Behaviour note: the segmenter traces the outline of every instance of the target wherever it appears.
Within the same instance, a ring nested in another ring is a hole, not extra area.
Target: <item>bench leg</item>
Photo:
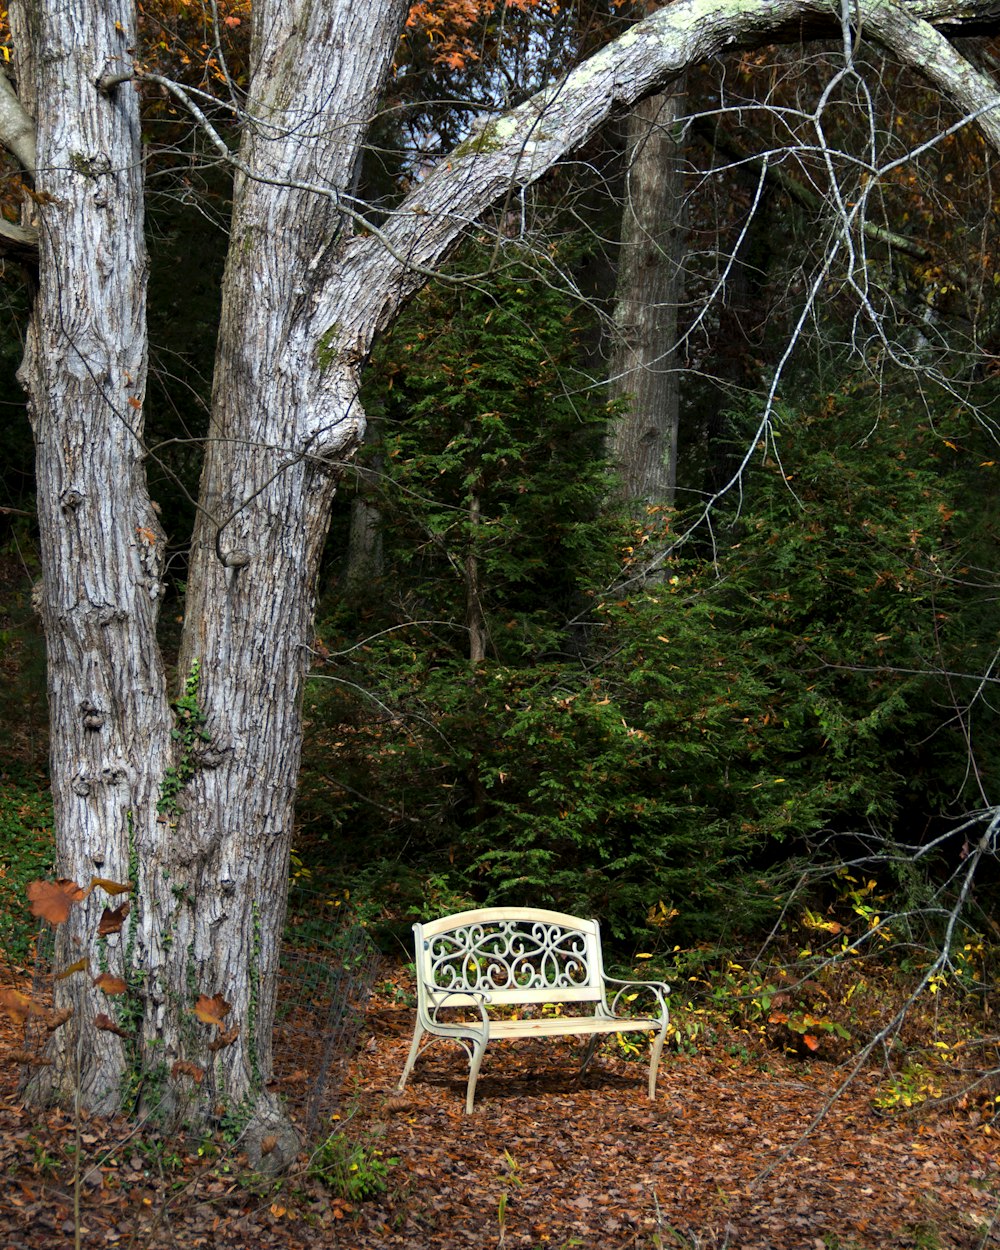
[[[587,1046],[580,1071],[580,1078],[585,1074],[593,1058],[600,1039],[600,1035],[594,1034],[590,1039]]]
[[[470,1070],[467,1089],[466,1114],[472,1114],[476,1086],[481,1065],[486,1046],[486,1039],[477,1039],[472,1044],[473,1048],[470,1060]]]
[[[661,1032],[652,1040],[649,1079],[649,1099],[654,1101],[655,1097],[658,1068],[666,1036],[665,1032]]]
[[[416,1025],[407,1060],[401,1077],[397,1087],[397,1093],[402,1093],[405,1087],[407,1080],[413,1069],[419,1050],[419,1045],[423,1031],[418,1020]]]

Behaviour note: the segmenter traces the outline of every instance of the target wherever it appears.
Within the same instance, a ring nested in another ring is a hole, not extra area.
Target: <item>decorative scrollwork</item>
[[[556,924],[534,921],[503,920],[490,923],[476,923],[436,935],[428,940],[433,984],[436,989],[462,993],[497,991],[507,989],[563,989],[586,985],[589,981],[586,934]]]

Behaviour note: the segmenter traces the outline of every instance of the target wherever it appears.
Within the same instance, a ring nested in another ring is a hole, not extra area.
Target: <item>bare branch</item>
[[[608,120],[679,77],[689,66],[717,55],[795,36],[842,33],[842,9],[824,0],[677,0],[641,22],[581,64],[554,86],[546,88],[512,111],[483,123],[406,198],[377,238],[355,239],[318,309],[315,321],[321,330],[335,321],[336,286],[362,272],[370,273],[372,249],[388,252],[376,285],[368,283],[353,327],[341,327],[342,334],[356,334],[351,351],[361,358],[369,348],[370,309],[377,309],[377,330],[387,325],[397,309],[488,206],[537,179]],[[997,3],[920,0],[904,8],[887,0],[858,0],[849,7],[852,20],[947,92],[962,111],[981,126],[990,143],[1000,152],[1000,97],[994,87],[952,48],[931,22],[962,30],[962,23],[1000,25]]]

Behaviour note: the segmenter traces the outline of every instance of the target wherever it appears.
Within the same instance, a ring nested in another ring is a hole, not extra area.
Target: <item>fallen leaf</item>
[[[78,972],[83,972],[88,970],[88,959],[85,957],[79,959],[60,972],[54,975],[54,980],[59,981],[65,979]]]
[[[74,1010],[72,1006],[68,1006],[62,1009],[49,1012],[44,1019],[44,1026],[49,1032],[53,1032],[63,1025],[73,1014]]]
[[[99,1030],[107,1031],[124,1038],[128,1038],[132,1035],[119,1027],[109,1016],[104,1013],[98,1013],[95,1017],[95,1025]]]
[[[240,1034],[240,1026],[236,1025],[228,1031],[223,1032],[220,1024],[218,1035],[212,1042],[208,1043],[207,1049],[211,1052],[216,1052],[232,1044]]]
[[[127,992],[128,987],[126,982],[121,978],[106,972],[93,979],[93,984],[102,990],[106,995],[117,995]]]
[[[190,1076],[195,1082],[200,1084],[204,1077],[205,1073],[204,1069],[192,1062],[187,1060],[176,1060],[172,1066],[171,1071],[172,1076],[176,1079],[181,1076]]]
[[[99,887],[107,893],[113,896],[129,892],[132,888],[131,883],[120,883],[104,878],[92,877],[90,884],[90,890]]]
[[[199,995],[194,1008],[194,1013],[199,1020],[208,1024],[215,1024],[221,1033],[223,1019],[231,1009],[231,1005],[227,1002],[222,994],[218,993],[211,998],[205,995]]]
[[[125,902],[115,909],[105,908],[99,921],[98,930],[99,936],[106,936],[120,931],[130,910],[129,902]]]
[[[67,919],[73,904],[83,898],[86,892],[71,879],[59,879],[55,881],[40,880],[27,883],[26,891],[31,905],[30,909],[32,914],[46,920],[55,926]]]

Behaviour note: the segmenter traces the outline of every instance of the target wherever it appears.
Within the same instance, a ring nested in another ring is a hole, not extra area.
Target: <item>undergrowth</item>
[[[0,937],[1,956],[13,967],[22,967],[31,962],[37,927],[25,904],[27,882],[51,875],[54,861],[51,800],[42,778],[26,772],[7,772],[0,782]]]

